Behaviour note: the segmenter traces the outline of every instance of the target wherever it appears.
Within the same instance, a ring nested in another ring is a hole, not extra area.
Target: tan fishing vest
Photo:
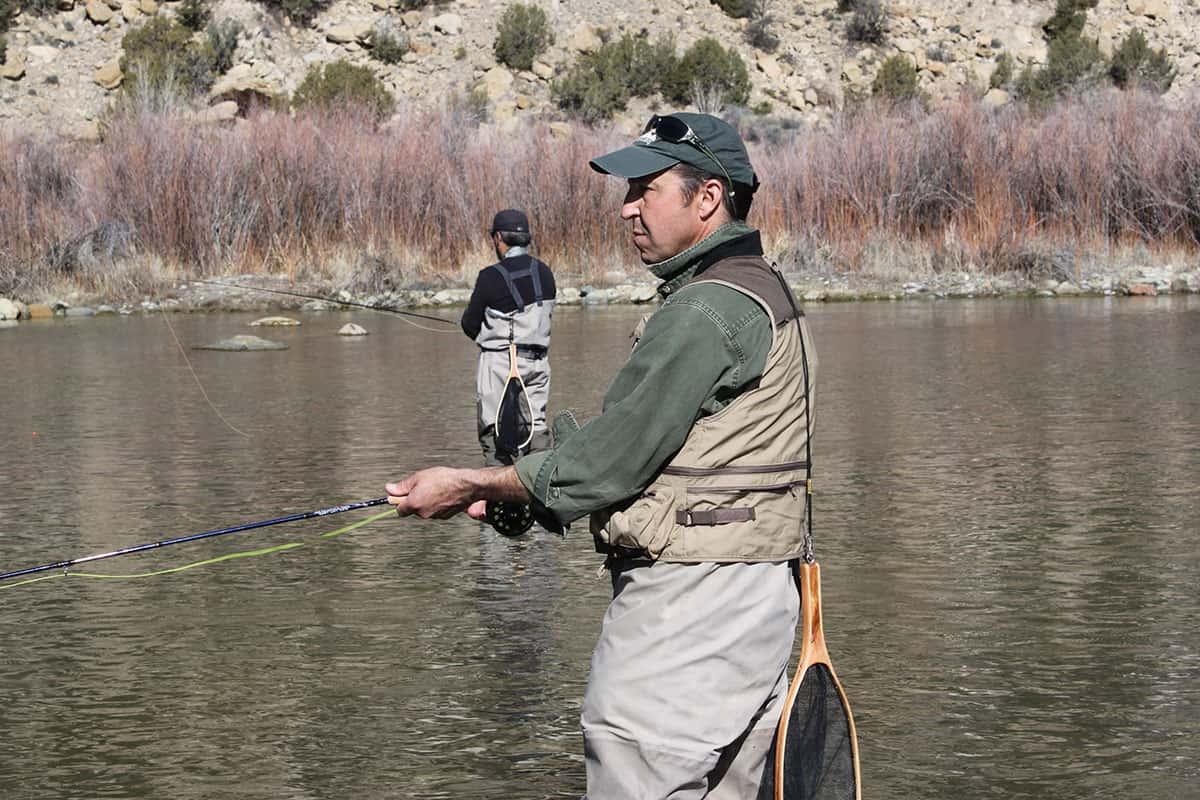
[[[760,381],[715,414],[697,419],[680,450],[642,493],[630,501],[591,515],[591,529],[600,550],[673,562],[734,562],[781,561],[801,556],[809,469],[806,446],[814,395],[817,361],[806,321],[800,316],[798,326],[787,291],[762,257],[736,257],[717,262],[696,281],[722,284],[742,292],[760,304],[771,317],[773,340]],[[807,408],[805,388],[805,355],[808,374]]]

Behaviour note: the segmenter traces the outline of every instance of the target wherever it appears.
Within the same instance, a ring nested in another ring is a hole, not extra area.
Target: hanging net
[[[510,348],[510,368],[497,409],[494,431],[497,457],[503,464],[511,464],[521,455],[522,449],[528,446],[532,439],[533,431],[533,409],[525,386],[517,369],[515,348]]]
[[[854,800],[857,796],[855,758],[849,714],[845,702],[829,667],[824,664],[814,664],[806,670],[791,708],[783,754],[783,772],[782,799],[787,800]]]

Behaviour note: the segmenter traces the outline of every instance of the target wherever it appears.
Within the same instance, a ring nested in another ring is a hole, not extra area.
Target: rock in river
[[[297,326],[302,325],[300,321],[292,318],[280,316],[268,316],[249,323],[251,327],[265,326],[274,327],[284,327]]]
[[[348,323],[338,330],[338,335],[345,336],[361,336],[368,335],[368,331],[359,325],[352,323]]]
[[[284,343],[271,341],[250,335],[236,335],[236,336],[205,345],[194,346],[193,349],[227,351],[247,351],[280,350],[288,349],[288,345]]]

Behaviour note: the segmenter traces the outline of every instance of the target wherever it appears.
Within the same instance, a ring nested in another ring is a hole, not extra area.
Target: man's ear
[[[719,211],[723,206],[723,200],[726,189],[720,180],[711,177],[703,183],[699,190],[699,211],[701,218],[706,220]]]

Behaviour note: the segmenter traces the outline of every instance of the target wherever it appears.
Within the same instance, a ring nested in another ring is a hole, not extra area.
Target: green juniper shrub
[[[269,9],[280,11],[294,23],[305,26],[310,25],[321,12],[325,10],[332,4],[332,0],[258,0]]]
[[[856,4],[856,0],[837,0],[836,9],[837,13],[842,14],[848,13],[853,10]]]
[[[1064,36],[1081,36],[1085,25],[1088,9],[1093,8],[1098,4],[1098,0],[1057,0],[1055,12],[1042,27],[1044,37],[1048,41]]]
[[[591,53],[582,54],[563,77],[551,83],[551,93],[558,107],[586,122],[593,123],[608,119],[615,112],[624,109],[630,97],[647,97],[661,91],[666,94],[665,86],[676,69],[675,43],[673,37],[666,35],[652,43],[646,36],[627,33],[617,40],[606,42]]]
[[[872,96],[899,102],[904,102],[922,98],[923,94],[919,87],[918,73],[914,64],[904,55],[893,55],[883,62],[872,84]]]
[[[5,37],[0,36],[0,64],[4,63],[6,59],[6,49],[7,45]]]
[[[773,53],[778,49],[780,42],[779,38],[772,29],[776,21],[775,16],[769,11],[770,0],[751,0],[751,10],[748,16],[749,20],[744,32],[745,40],[752,46],[764,52]]]
[[[494,44],[494,55],[499,62],[519,71],[532,69],[533,60],[543,53],[555,40],[545,12],[537,5],[515,3],[506,7],[500,17],[497,27],[497,37]]]
[[[53,14],[58,13],[59,9],[58,4],[59,0],[17,0],[13,0],[12,4],[14,8],[18,8],[23,13],[28,15],[41,17]]]
[[[1015,60],[1010,53],[1004,51],[996,60],[996,66],[991,75],[989,81],[989,88],[994,89],[1005,89],[1012,83],[1014,75],[1015,65]]]
[[[1043,106],[1063,94],[1095,83],[1104,67],[1103,58],[1097,42],[1082,36],[1088,9],[1096,6],[1098,0],[1057,0],[1055,13],[1043,26],[1043,33],[1048,43],[1047,62],[1042,68],[1027,67],[1017,79],[1015,86],[1017,95],[1033,106]]]
[[[1031,67],[1024,69],[1015,86],[1019,97],[1036,106],[1044,105],[1060,95],[1095,84],[1105,64],[1097,42],[1077,34],[1065,34],[1052,39],[1048,44],[1047,63],[1040,69]]]
[[[628,77],[630,94],[636,97],[648,97],[656,93],[664,92],[666,83],[677,66],[676,43],[673,34],[663,34],[652,43],[646,35],[631,37],[625,42],[628,52],[626,56],[629,72]]]
[[[41,17],[56,13],[58,0],[0,0],[0,35],[8,30],[17,14],[22,13],[31,16]]]
[[[203,30],[210,20],[212,13],[207,0],[183,0],[176,12],[176,17],[180,23],[189,29],[196,32]]]
[[[397,33],[389,26],[377,25],[372,30],[369,40],[371,45],[370,54],[371,58],[386,64],[395,64],[400,63],[403,57],[410,49],[410,41],[404,33]]]
[[[455,51],[454,54],[455,59],[459,61],[465,60],[468,54],[465,46],[460,45]]]
[[[13,19],[19,11],[18,0],[0,0],[0,33],[6,32],[11,25]]]
[[[749,17],[756,0],[711,0],[711,2],[721,8],[724,13],[733,18],[742,18]]]
[[[881,44],[885,41],[888,30],[888,13],[881,0],[856,0],[852,17],[847,24],[846,33],[848,41],[871,44]]]
[[[668,100],[678,103],[685,103],[692,100],[697,91],[706,92],[719,89],[721,102],[726,105],[745,105],[749,99],[750,81],[747,69],[740,55],[732,47],[725,49],[714,37],[706,37],[699,40],[686,50],[672,71],[662,91]]]
[[[1152,50],[1140,30],[1135,29],[1128,34],[1114,52],[1109,67],[1109,75],[1115,85],[1123,89],[1132,84],[1140,84],[1151,88],[1161,94],[1169,89],[1177,74],[1165,49]]]
[[[332,109],[357,106],[366,109],[378,120],[385,119],[391,115],[395,107],[395,99],[370,68],[354,65],[343,59],[323,65],[315,64],[309,68],[293,96],[292,103],[296,109],[313,108]]]
[[[143,91],[153,91],[172,86],[185,95],[199,94],[210,88],[215,78],[214,67],[214,55],[208,47],[193,40],[193,31],[177,21],[164,16],[156,16],[140,27],[130,31],[123,37],[120,67],[125,76],[123,87],[128,93],[135,95]]]
[[[218,75],[226,73],[232,67],[239,37],[243,30],[241,23],[234,19],[227,19],[210,23],[207,28],[205,46],[211,59],[213,72]]]

